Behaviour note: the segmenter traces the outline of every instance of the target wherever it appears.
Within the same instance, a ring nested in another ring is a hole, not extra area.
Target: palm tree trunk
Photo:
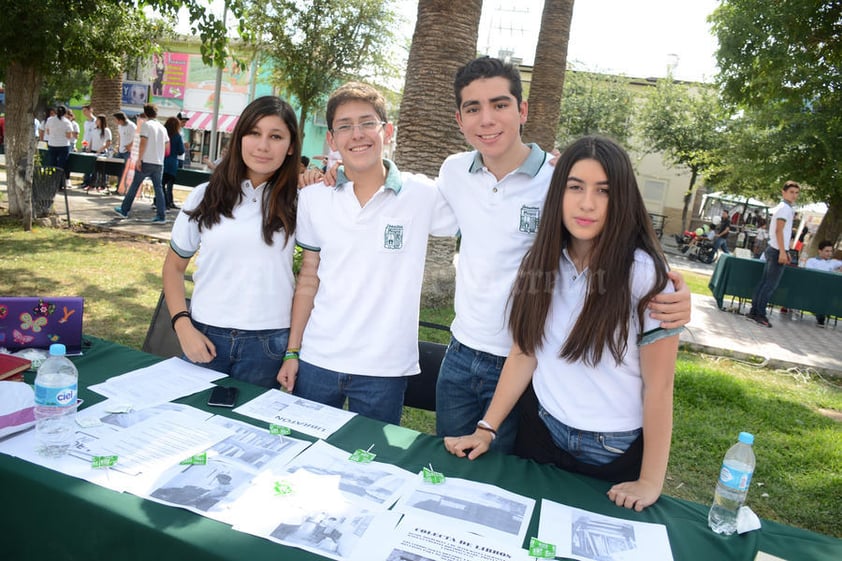
[[[560,106],[565,76],[568,43],[573,12],[574,0],[545,0],[528,100],[529,106],[529,116],[523,132],[524,140],[536,143],[546,150],[551,150],[555,147],[560,111]]]
[[[92,84],[91,107],[95,115],[104,114],[111,130],[113,140],[112,145],[117,142],[118,136],[118,128],[116,122],[112,116],[115,112],[120,111],[122,98],[122,76],[112,77],[106,76],[98,73],[94,77]]]
[[[443,160],[450,154],[465,150],[466,145],[454,119],[453,79],[457,69],[475,57],[482,0],[470,0],[455,2],[448,0],[419,0],[416,24],[407,66],[403,97],[400,108],[395,158],[398,168],[435,177]],[[422,306],[441,306],[452,302],[455,283],[455,272],[452,264],[456,249],[455,240],[431,238],[428,249],[422,300]]]

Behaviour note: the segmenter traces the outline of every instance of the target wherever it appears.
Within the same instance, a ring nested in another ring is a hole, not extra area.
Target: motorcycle
[[[715,260],[716,252],[713,242],[705,234],[701,227],[697,231],[685,231],[683,235],[676,234],[674,235],[678,248],[680,252],[686,254],[689,259],[697,260],[708,265]]]

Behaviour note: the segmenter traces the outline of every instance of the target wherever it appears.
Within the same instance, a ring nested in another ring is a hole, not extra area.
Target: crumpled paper
[[[743,506],[738,510],[737,517],[737,533],[742,534],[746,533],[750,531],[761,529],[761,523],[759,518],[748,506]]]

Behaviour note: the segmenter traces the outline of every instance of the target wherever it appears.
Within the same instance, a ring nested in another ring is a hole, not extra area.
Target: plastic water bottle
[[[715,495],[708,517],[709,527],[718,534],[730,535],[736,532],[738,511],[745,501],[755,466],[755,455],[752,447],[754,439],[752,434],[745,432],[741,432],[737,443],[730,448],[725,455],[716,488]]]
[[[46,456],[57,457],[64,455],[75,438],[75,417],[77,406],[78,371],[72,362],[65,356],[66,350],[64,344],[51,344],[49,351],[50,355],[38,368],[35,383],[35,405],[34,412],[36,423],[36,436],[39,453]]]

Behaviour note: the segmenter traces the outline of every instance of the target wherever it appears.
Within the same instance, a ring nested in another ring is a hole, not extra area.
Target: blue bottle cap
[[[54,343],[50,345],[49,352],[50,356],[64,356],[66,353],[66,348],[64,344],[58,343]]]
[[[753,434],[746,432],[740,432],[738,440],[741,442],[750,445],[752,445],[754,441],[754,437]]]

